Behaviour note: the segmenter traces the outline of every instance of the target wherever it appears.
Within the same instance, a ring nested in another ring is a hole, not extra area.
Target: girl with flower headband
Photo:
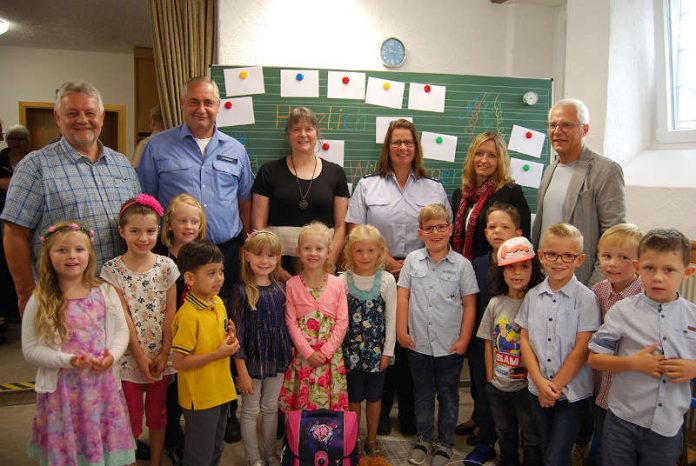
[[[36,413],[33,423],[32,436],[27,451],[30,456],[48,465],[82,464],[103,464],[122,465],[135,463],[134,445],[126,407],[121,394],[117,368],[113,363],[120,358],[128,345],[129,335],[121,301],[115,289],[95,276],[96,258],[92,243],[94,232],[77,222],[61,222],[49,227],[40,238],[42,243],[37,265],[38,283],[26,307],[22,324],[22,350],[27,361],[38,366],[35,389],[37,393]]]
[[[260,458],[257,431],[257,417],[261,414],[262,433],[264,440],[264,461],[268,465],[281,464],[275,449],[278,421],[278,401],[284,374],[290,363],[291,353],[291,342],[285,322],[286,299],[284,285],[279,282],[280,263],[282,246],[279,237],[270,231],[258,230],[249,235],[242,247],[241,258],[241,281],[235,284],[232,290],[231,306],[240,348],[233,358],[237,369],[237,390],[242,393],[241,430],[248,464],[254,466],[265,463]]]
[[[170,352],[172,339],[172,323],[176,309],[176,281],[180,274],[176,265],[170,258],[152,253],[158,239],[160,218],[164,211],[156,199],[146,194],[140,194],[136,197],[128,200],[121,207],[118,221],[119,233],[126,243],[127,249],[126,253],[109,261],[102,267],[101,277],[115,286],[121,295],[127,310],[126,319],[130,334],[129,348],[119,362],[123,389],[130,415],[131,429],[136,440],[142,432],[143,412],[148,426],[151,445],[150,464],[159,466],[164,445],[164,430],[166,426],[166,395],[168,385],[175,371],[171,364]]]

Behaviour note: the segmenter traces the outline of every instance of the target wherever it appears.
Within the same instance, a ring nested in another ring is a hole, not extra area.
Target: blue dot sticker
[[[304,75],[301,73],[297,73],[296,77],[297,81],[302,81],[304,79]]]

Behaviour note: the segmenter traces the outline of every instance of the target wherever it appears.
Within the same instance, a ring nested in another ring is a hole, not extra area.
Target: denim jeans
[[[459,398],[459,385],[460,375],[463,363],[463,356],[458,354],[450,354],[446,356],[436,357],[415,352],[409,350],[409,363],[414,384],[416,424],[417,433],[420,439],[428,443],[433,441],[435,398],[436,394],[438,401],[438,437],[435,442],[447,448],[452,448],[454,432],[458,418]]]
[[[486,372],[484,358],[484,347],[483,340],[473,336],[468,352],[468,364],[471,380],[471,391],[474,402],[474,419],[479,428],[479,443],[494,446],[496,439],[496,432],[492,410],[487,397],[487,388]]]
[[[607,466],[672,466],[677,463],[682,449],[682,431],[672,437],[664,437],[650,430],[619,418],[609,410],[605,418],[602,443],[602,465]]]
[[[501,391],[488,382],[486,389],[494,421],[500,449],[500,459],[499,466],[518,466],[522,464],[526,466],[542,466],[538,435],[532,417],[529,392],[526,388],[512,392]],[[521,432],[522,446],[525,460],[520,464],[518,453],[520,435],[517,432]]]
[[[604,423],[608,410],[606,410],[597,405],[594,405],[594,434],[592,438],[592,447],[591,451],[592,457],[592,462],[593,466],[603,466],[602,457],[602,442]]]
[[[545,408],[540,406],[538,397],[530,393],[532,413],[540,437],[541,449],[545,464],[549,466],[570,466],[572,462],[572,450],[582,422],[584,412],[587,406],[585,399],[574,402],[563,401],[557,401],[553,407]]]

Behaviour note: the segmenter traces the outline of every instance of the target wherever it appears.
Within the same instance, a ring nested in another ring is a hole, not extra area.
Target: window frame
[[[671,49],[669,28],[670,0],[657,0],[655,4],[655,42],[656,72],[655,80],[656,88],[656,111],[655,140],[657,147],[669,146],[670,148],[691,147],[696,143],[696,129],[680,130],[672,129],[672,117],[671,60]]]

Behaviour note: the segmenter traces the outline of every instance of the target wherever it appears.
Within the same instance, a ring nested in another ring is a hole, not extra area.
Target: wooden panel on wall
[[[134,50],[135,107],[135,142],[136,144],[150,134],[149,119],[149,113],[152,107],[159,104],[159,98],[157,88],[153,49],[137,47]]]

